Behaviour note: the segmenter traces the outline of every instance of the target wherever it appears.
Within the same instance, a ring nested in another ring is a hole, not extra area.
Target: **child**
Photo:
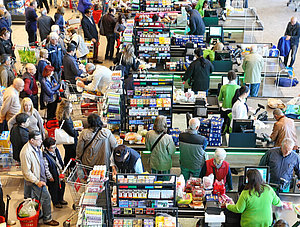
[[[29,115],[25,113],[18,113],[16,117],[16,123],[12,128],[10,132],[10,140],[12,144],[13,150],[13,159],[19,162],[20,162],[20,157],[19,159],[20,152],[24,145],[25,144],[28,142],[29,138],[29,132],[27,128],[29,125],[29,120],[28,122],[29,116]]]
[[[61,179],[60,181],[59,176],[64,167],[63,161],[62,161],[60,153],[57,147],[56,146],[56,141],[52,138],[47,138],[43,141],[44,149],[44,153],[43,151],[45,165],[45,169],[47,180],[47,184],[53,205],[57,208],[62,208],[62,205],[66,205],[68,204],[63,198],[65,190],[65,184]]]

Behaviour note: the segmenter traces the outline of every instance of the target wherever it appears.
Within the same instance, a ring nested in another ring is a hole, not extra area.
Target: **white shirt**
[[[247,108],[245,104],[245,100],[242,100],[238,99],[234,104],[232,108],[232,117],[231,126],[232,128],[233,120],[234,119],[248,119],[248,117]]]
[[[87,79],[89,81],[93,81],[84,87],[88,91],[99,91],[103,94],[105,93],[108,88],[108,87],[112,80],[112,71],[108,68],[104,66],[97,65],[96,68],[96,69],[93,74],[88,76]]]

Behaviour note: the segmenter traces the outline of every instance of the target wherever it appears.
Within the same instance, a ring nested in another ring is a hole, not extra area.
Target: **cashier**
[[[212,173],[214,175],[214,179],[219,181],[223,180],[226,186],[226,191],[229,191],[233,189],[232,184],[232,179],[230,167],[228,162],[225,161],[226,156],[226,152],[225,149],[221,148],[217,148],[215,151],[214,158],[207,160],[206,161],[206,171],[205,175],[208,176]]]
[[[290,138],[294,141],[295,145],[297,141],[296,130],[294,123],[294,120],[286,117],[280,109],[276,109],[273,111],[273,115],[276,121],[273,127],[273,130],[271,136],[270,134],[270,138],[275,142],[275,147],[280,147],[282,142],[284,138]],[[293,148],[296,149],[296,148],[297,147]]]
[[[265,154],[261,159],[259,165],[262,166],[270,166],[270,183],[278,184],[280,185],[283,179],[288,182],[289,182],[285,189],[288,191],[289,185],[293,180],[293,176],[294,170],[296,175],[300,178],[300,157],[293,149],[294,145],[294,141],[290,138],[285,138],[282,142],[281,147],[271,148],[273,149],[268,150]],[[300,184],[299,180],[297,184]]]
[[[115,148],[113,153],[111,157],[111,164],[113,172],[113,176],[117,174],[117,172],[122,173],[135,173],[140,174],[144,172],[140,154],[138,152],[131,148],[124,145],[120,145]]]

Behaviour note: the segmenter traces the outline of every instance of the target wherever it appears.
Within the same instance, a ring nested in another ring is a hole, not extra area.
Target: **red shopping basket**
[[[55,138],[55,129],[59,128],[59,122],[56,120],[51,120],[47,121],[44,125],[44,128],[47,130],[48,134],[49,137],[54,138]]]
[[[23,218],[19,217],[18,214],[20,210],[23,206],[24,201],[21,203],[19,205],[16,211],[17,213],[17,219],[20,221],[21,227],[37,227],[38,225],[40,209],[40,203],[39,201],[34,199],[34,201],[38,203],[38,207],[35,215],[31,217],[27,217]]]

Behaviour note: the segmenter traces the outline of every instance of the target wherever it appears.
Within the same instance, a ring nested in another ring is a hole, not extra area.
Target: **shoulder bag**
[[[158,143],[166,133],[165,132],[161,134],[152,146],[150,150],[152,152],[154,148],[155,148]]]
[[[74,144],[75,140],[74,142],[74,137],[71,136],[62,129],[63,123],[64,125],[65,120],[64,119],[60,127],[60,128],[55,129],[55,136],[56,144],[66,144],[64,145]]]

